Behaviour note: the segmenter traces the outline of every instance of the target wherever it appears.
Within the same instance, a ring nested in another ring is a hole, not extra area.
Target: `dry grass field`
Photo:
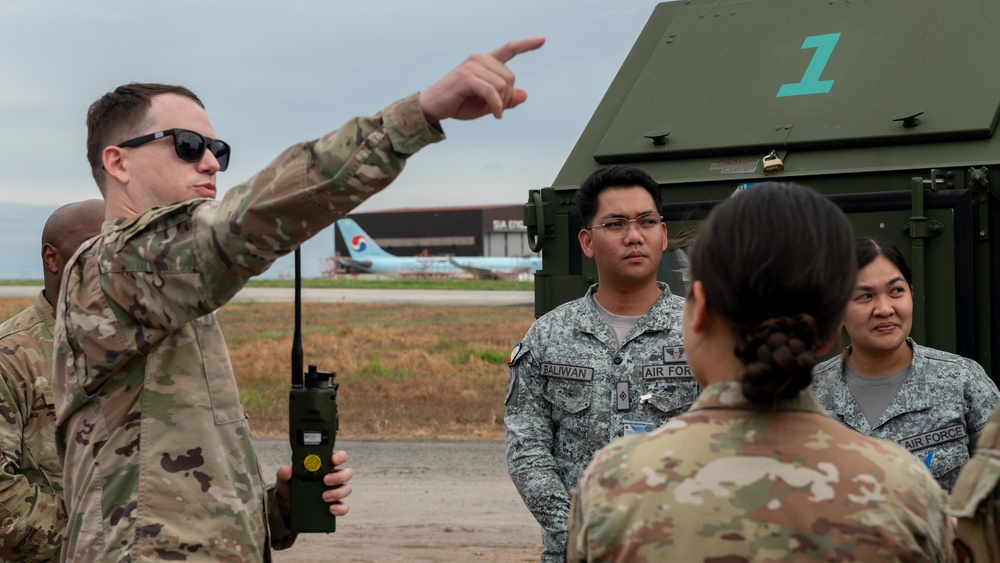
[[[304,365],[316,364],[319,369],[336,372],[340,421],[339,438],[401,438],[501,439],[503,435],[503,399],[507,376],[506,361],[513,344],[519,341],[533,320],[531,307],[482,307],[312,303],[302,306]],[[290,379],[290,352],[293,329],[291,304],[230,303],[217,314],[227,340],[244,404],[256,436],[285,436],[287,431],[287,391]]]
[[[532,307],[488,307],[307,303],[302,306],[304,365],[316,364],[319,369],[336,372],[340,421],[338,439],[390,438],[503,439],[503,399],[507,376],[506,361],[513,344],[519,341],[533,320]],[[254,435],[280,437],[287,435],[287,394],[290,381],[290,356],[294,309],[291,303],[230,303],[218,313]],[[0,318],[7,319],[32,303],[33,299],[0,299]]]

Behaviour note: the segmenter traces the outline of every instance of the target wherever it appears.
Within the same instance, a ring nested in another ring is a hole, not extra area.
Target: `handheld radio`
[[[289,436],[292,454],[292,474],[290,486],[290,529],[295,532],[317,532],[330,533],[335,531],[335,517],[329,511],[329,504],[322,499],[322,494],[327,488],[323,482],[324,475],[333,471],[331,458],[334,448],[338,424],[338,417],[336,397],[338,385],[334,382],[335,373],[319,370],[312,364],[304,374],[301,335],[301,299],[300,250],[295,249],[295,322],[292,349],[292,380],[289,395]]]

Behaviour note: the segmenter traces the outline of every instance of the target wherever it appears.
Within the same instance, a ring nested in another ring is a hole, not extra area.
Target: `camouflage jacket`
[[[977,563],[1000,562],[1000,406],[994,412],[980,437],[975,455],[960,473],[950,499],[949,510],[958,520],[959,554],[972,554],[971,560]]]
[[[66,267],[57,318],[54,386],[60,445],[64,449],[65,489],[68,518],[64,558],[74,561],[261,560],[268,557],[268,542],[282,548],[292,539],[276,517],[265,524],[266,503],[263,481],[225,343],[213,312],[229,300],[249,279],[391,182],[401,170],[406,157],[428,143],[442,138],[440,131],[425,122],[416,94],[385,109],[378,117],[357,118],[318,140],[289,148],[253,179],[228,191],[220,201],[198,199],[148,211],[126,220],[106,223],[100,236],[83,245]]]
[[[930,455],[930,471],[944,489],[951,490],[960,471],[974,450],[975,441],[1000,399],[1000,391],[975,361],[949,353],[919,345],[908,338],[907,342],[913,349],[913,358],[909,375],[874,427],[868,423],[847,385],[844,375],[844,359],[850,352],[850,347],[842,354],[818,365],[814,371],[813,390],[817,399],[836,420],[868,436],[895,441],[911,451],[915,458],[924,463]]]
[[[688,368],[682,345],[681,315],[683,300],[671,294],[666,285],[662,283],[663,295],[639,321],[620,346],[595,305],[593,295],[599,286],[592,287],[584,298],[562,305],[538,319],[512,353],[505,411],[506,451],[509,473],[524,502],[542,526],[544,549],[542,561],[563,560],[570,502],[569,491],[575,487],[585,466],[599,449],[621,435],[651,430],[690,407],[699,390]]]
[[[62,472],[55,446],[55,409],[53,404],[51,380],[53,347],[54,310],[40,291],[33,305],[0,325],[0,375],[4,379],[0,389],[0,511],[0,560],[21,562],[36,561],[50,561],[58,558],[66,522],[62,499]]]
[[[807,390],[793,400],[781,401],[774,412],[765,412],[747,403],[735,381],[708,385],[691,409],[652,433],[620,439],[599,452],[584,474],[573,501],[567,561],[616,561],[620,562],[699,561],[863,561],[867,563],[894,561],[955,561],[952,545],[954,531],[945,510],[946,497],[926,469],[898,444],[866,437],[830,419]]]

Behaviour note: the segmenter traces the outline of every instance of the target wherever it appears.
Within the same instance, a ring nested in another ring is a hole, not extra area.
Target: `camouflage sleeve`
[[[508,399],[505,409],[506,443],[506,455],[510,477],[526,505],[539,523],[553,538],[564,543],[570,504],[569,494],[559,475],[553,453],[553,431],[550,406],[543,396],[543,386],[537,354],[532,354],[530,348],[525,348],[511,366],[514,390]]]
[[[24,417],[29,410],[15,377],[8,373],[7,367],[0,363],[0,375],[3,379],[0,388],[0,491],[0,561],[48,561],[58,557],[66,519],[61,495],[30,482],[26,476],[20,473]]]
[[[976,454],[963,468],[949,500],[949,511],[957,520],[957,548],[962,556],[969,552],[972,557],[963,559],[973,561],[1000,561],[1000,407],[994,413],[982,434]]]
[[[276,490],[276,486],[273,483],[266,488],[267,499],[266,499],[268,511],[267,517],[268,521],[268,531],[271,547],[276,550],[282,550],[290,548],[294,544],[298,534],[290,530],[278,507],[278,502]]]
[[[135,321],[143,333],[126,335],[131,341],[113,345],[118,349],[143,351],[171,331],[223,306],[253,276],[265,271],[275,259],[289,252],[391,183],[403,168],[406,158],[425,144],[443,139],[443,134],[425,121],[416,94],[390,105],[377,116],[356,118],[319,139],[290,147],[251,180],[228,191],[219,202],[200,199],[150,211],[128,221],[106,238],[99,254],[102,290],[116,316]],[[71,272],[63,286],[74,279]]]
[[[578,563],[587,561],[586,548],[586,538],[583,526],[583,513],[580,498],[580,488],[575,488],[571,493],[571,504],[568,529],[566,556],[567,563]]]
[[[970,456],[974,454],[976,444],[983,429],[1000,401],[1000,391],[978,363],[968,359],[965,374],[964,398],[966,407],[966,426],[969,432]]]
[[[120,279],[106,283],[105,291],[119,306],[143,316],[139,321],[148,326],[169,328],[182,325],[223,306],[249,279],[267,269],[276,259],[292,250],[390,184],[400,173],[408,156],[427,144],[444,138],[442,132],[426,122],[416,93],[389,106],[374,117],[357,117],[319,139],[290,147],[250,180],[228,191],[219,202],[199,200],[188,201],[176,217],[152,221],[125,241],[112,244],[104,271],[121,272]],[[147,281],[134,277],[137,259],[153,264],[160,274]],[[142,302],[170,303],[163,308],[146,308],[138,303],[140,296]],[[132,252],[119,252],[127,246]]]

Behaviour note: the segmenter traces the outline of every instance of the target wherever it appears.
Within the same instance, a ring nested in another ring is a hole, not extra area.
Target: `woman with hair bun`
[[[946,498],[924,466],[898,444],[866,437],[830,419],[809,390],[816,359],[831,347],[855,282],[851,227],[841,211],[825,198],[802,186],[767,182],[720,203],[702,225],[690,255],[691,287],[683,313],[685,350],[691,370],[703,391],[690,410],[650,433],[616,440],[597,454],[584,473],[573,500],[568,545],[568,561],[867,561],[953,561],[953,528],[944,511]]]
[[[898,442],[928,466],[942,488],[951,491],[962,468],[972,455],[978,438],[1000,398],[1000,392],[979,364],[970,359],[915,343],[910,336],[913,318],[912,274],[898,248],[881,238],[855,238],[856,282],[845,312],[844,327],[852,343],[841,354],[819,365],[815,370],[813,392],[832,418],[866,435]]]

